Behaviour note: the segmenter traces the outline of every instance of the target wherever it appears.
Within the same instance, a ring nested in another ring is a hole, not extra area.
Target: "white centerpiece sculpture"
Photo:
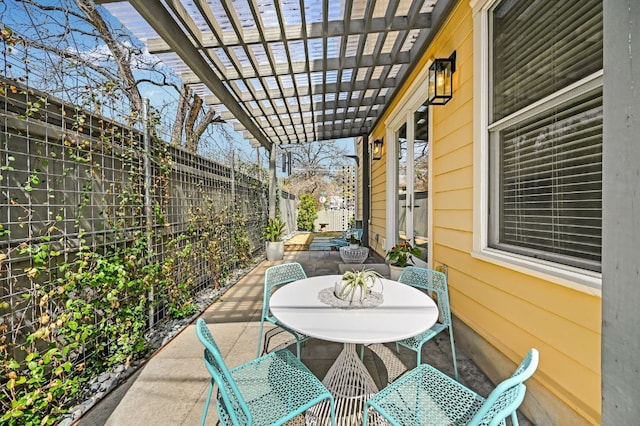
[[[342,279],[335,283],[334,294],[339,299],[352,303],[356,301],[362,303],[370,293],[376,282],[380,282],[382,288],[381,276],[376,271],[363,269],[359,271],[348,271],[343,274]]]

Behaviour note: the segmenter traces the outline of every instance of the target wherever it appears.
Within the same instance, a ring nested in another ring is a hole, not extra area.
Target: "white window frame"
[[[602,85],[602,71],[586,78],[529,106],[524,110],[506,117],[489,126],[490,77],[489,72],[490,55],[489,50],[489,10],[501,0],[471,0],[470,4],[473,10],[474,30],[474,187],[473,199],[474,212],[472,257],[565,286],[597,295],[601,294],[602,274],[596,272],[517,254],[489,247],[489,197],[491,189],[489,178],[490,134],[526,116],[531,116],[553,104],[560,103],[568,97],[570,92],[572,97],[576,90],[583,91]]]

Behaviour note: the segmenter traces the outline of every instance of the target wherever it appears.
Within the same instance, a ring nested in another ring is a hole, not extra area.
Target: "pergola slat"
[[[259,144],[268,148],[273,144],[299,143],[365,135],[369,133],[423,51],[445,11],[452,7],[454,0],[352,0],[311,2],[302,0],[267,2],[259,0],[190,0],[131,0],[127,1],[97,0],[124,22],[132,23],[133,10],[137,11],[155,32],[133,34],[146,42],[151,53],[159,54],[199,94],[254,145]],[[140,32],[149,27],[137,25]]]

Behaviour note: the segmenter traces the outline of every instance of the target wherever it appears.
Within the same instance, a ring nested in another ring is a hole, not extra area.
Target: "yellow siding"
[[[363,199],[362,192],[355,190],[356,202],[356,215],[355,220],[359,221],[363,220]],[[356,148],[356,154],[359,158],[363,158],[363,143],[361,138],[357,143]],[[363,182],[363,167],[357,167],[356,170],[357,178],[357,182],[359,183]]]
[[[372,250],[383,256],[385,254],[382,248],[382,239],[384,238],[386,214],[386,197],[385,193],[386,187],[386,154],[382,160],[372,161],[371,164],[371,221],[369,231],[369,243]],[[374,238],[375,234],[379,235],[379,239],[377,243]],[[379,134],[369,139],[374,139],[383,136]],[[387,151],[383,148],[384,155]]]
[[[446,57],[455,49],[458,55],[454,78],[454,97],[447,105],[433,107],[432,180],[432,227],[433,265],[448,264],[452,311],[454,315],[516,364],[529,348],[536,347],[540,352],[540,366],[533,378],[537,386],[529,386],[529,393],[544,389],[575,412],[574,424],[585,423],[599,424],[601,415],[601,297],[547,281],[541,278],[472,257],[474,208],[473,201],[474,172],[473,157],[473,24],[472,13],[467,1],[460,1],[440,32],[426,51],[422,66],[432,57]],[[386,158],[372,163],[372,200],[371,236],[378,232],[381,240],[385,230]],[[381,123],[398,108],[398,103],[419,72],[418,68],[394,100]],[[384,124],[378,124],[371,137],[382,137],[385,133]],[[372,247],[382,255],[381,245],[371,240]],[[549,418],[564,418],[561,413]],[[554,410],[554,405],[542,409]],[[511,372],[503,371],[502,378]]]

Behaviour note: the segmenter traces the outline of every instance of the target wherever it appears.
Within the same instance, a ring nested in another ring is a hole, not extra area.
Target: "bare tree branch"
[[[94,61],[92,61],[75,51],[57,48],[50,45],[45,45],[40,42],[32,40],[23,40],[24,45],[48,51],[53,53],[63,58],[71,60],[79,64],[102,74],[115,84],[120,86],[117,75],[112,73],[107,69]],[[124,85],[120,87],[124,89]]]
[[[171,142],[172,144],[181,145],[185,117],[188,104],[188,100],[190,96],[190,90],[187,85],[183,85],[180,91],[180,97],[178,103],[178,107],[176,112],[176,116],[172,130]]]
[[[186,149],[192,152],[196,152],[197,144],[193,137],[194,136],[193,131],[195,124],[195,122],[201,109],[203,101],[197,94],[193,94],[193,102],[189,105],[189,109],[185,123],[185,127]]]
[[[90,0],[74,0],[81,11],[85,13],[92,24],[96,29],[114,57],[118,72],[118,76],[122,79],[127,90],[125,92],[129,98],[132,109],[139,114],[142,110],[143,102],[139,91],[136,85],[136,81],[132,71],[130,61],[131,57],[126,51],[122,50],[117,42],[113,37],[105,21],[95,8],[95,4]]]
[[[73,16],[79,19],[86,20],[86,16],[75,12],[64,7],[48,4],[42,4],[32,0],[18,0],[19,2],[27,4],[34,6],[43,11],[48,12],[59,12],[63,14]]]
[[[224,123],[225,121],[219,116],[217,116],[216,112],[211,107],[207,112],[204,117],[196,127],[193,132],[193,136],[192,136],[195,140],[199,140],[202,135],[208,126],[213,123]]]
[[[28,47],[41,50],[53,66],[47,67],[45,72],[38,76],[40,84],[55,93],[67,94],[69,89],[68,80],[76,81],[78,89],[88,88],[82,94],[94,108],[101,108],[102,102],[97,92],[89,89],[95,87],[107,87],[115,100],[118,92],[125,96],[134,115],[142,110],[142,97],[141,92],[146,84],[162,87],[172,87],[179,95],[177,105],[167,109],[177,108],[174,124],[159,122],[158,126],[170,130],[172,143],[179,144],[185,143],[185,147],[194,152],[199,152],[202,138],[211,123],[225,123],[212,109],[205,111],[202,99],[186,86],[174,83],[170,79],[178,80],[168,69],[164,70],[162,62],[146,54],[146,50],[125,31],[114,28],[101,14],[101,9],[96,6],[93,0],[60,0],[53,2],[46,0],[14,0],[24,7],[26,19],[17,20],[3,12],[1,18],[9,17],[31,35],[24,38]],[[224,146],[227,150],[232,149],[231,143],[234,139],[227,126],[218,126],[217,137],[207,142],[207,147],[216,146],[220,149]],[[77,93],[72,93],[71,98],[78,99]],[[159,111],[162,107],[153,109]]]

